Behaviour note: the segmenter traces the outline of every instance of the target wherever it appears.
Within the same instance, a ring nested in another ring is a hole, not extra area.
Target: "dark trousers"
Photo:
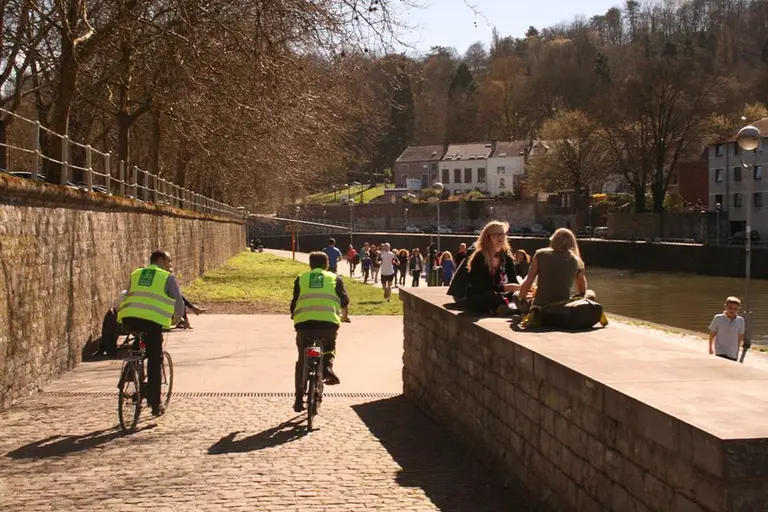
[[[156,323],[143,319],[129,317],[123,319],[124,328],[129,332],[136,333],[143,333],[148,362],[147,363],[148,392],[147,401],[151,407],[156,407],[160,404],[161,384],[162,339],[162,326]]]
[[[731,361],[738,362],[738,358],[731,358],[730,356],[723,354],[717,354],[717,357],[719,357],[730,360]]]
[[[418,287],[420,278],[421,270],[413,270],[411,271],[412,277],[412,286],[414,287]]]
[[[332,367],[335,354],[337,332],[332,330],[319,331],[319,330],[305,331],[297,331],[296,343],[298,354],[298,358],[295,364],[295,397],[303,397],[306,389],[303,372],[305,355],[305,349],[311,345],[313,340],[318,337],[322,337],[323,357],[323,368]]]

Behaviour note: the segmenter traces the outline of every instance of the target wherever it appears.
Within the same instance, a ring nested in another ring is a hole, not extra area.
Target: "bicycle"
[[[314,334],[309,339],[309,345],[304,349],[303,376],[304,387],[307,405],[306,404],[308,430],[312,431],[314,417],[318,414],[320,405],[323,398],[324,380],[323,371],[324,366],[323,362],[324,350],[323,344],[325,336],[321,334]],[[342,319],[342,323],[350,323],[352,320],[347,317]]]
[[[118,417],[120,426],[123,432],[128,433],[134,432],[139,420],[143,401],[147,395],[147,374],[145,370],[146,348],[144,341],[144,333],[129,333],[123,345],[129,344],[133,335],[133,347],[129,352],[128,356],[124,357],[118,384]],[[171,355],[163,349],[161,361],[161,403],[167,411],[171,399],[173,387],[173,365]]]

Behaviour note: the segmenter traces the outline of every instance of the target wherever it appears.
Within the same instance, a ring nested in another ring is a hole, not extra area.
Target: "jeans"
[[[296,398],[302,398],[306,390],[303,372],[305,355],[305,349],[310,346],[313,340],[318,337],[322,337],[323,357],[323,368],[326,369],[333,366],[333,362],[335,355],[337,332],[332,330],[319,331],[320,330],[305,331],[297,331],[296,343],[298,354],[298,358],[295,364],[295,394]]]
[[[420,268],[419,270],[413,270],[411,271],[412,277],[412,286],[414,287],[418,287],[421,273],[421,272]]]
[[[138,318],[128,317],[122,320],[125,330],[134,333],[143,333],[146,347],[147,360],[147,367],[148,391],[147,401],[150,406],[154,408],[160,405],[161,399],[161,380],[162,344],[162,326],[148,320]]]

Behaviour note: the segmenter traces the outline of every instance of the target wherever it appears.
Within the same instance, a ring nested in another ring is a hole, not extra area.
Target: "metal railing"
[[[216,200],[175,184],[159,176],[135,166],[128,167],[111,152],[103,152],[92,147],[72,140],[66,135],[59,134],[45,127],[38,121],[33,121],[1,107],[0,112],[24,124],[21,132],[27,131],[28,138],[33,136],[34,140],[30,145],[17,145],[0,141],[0,147],[5,147],[9,164],[7,171],[23,170],[30,173],[33,181],[44,177],[41,173],[46,162],[61,167],[59,184],[73,188],[111,195],[117,195],[152,204],[165,205],[196,212],[242,218],[245,214],[244,210]],[[61,145],[61,160],[54,159],[41,148],[41,136],[43,132],[51,137],[50,147],[57,143]],[[83,181],[74,181],[75,170],[83,176]],[[21,165],[12,165],[17,159]],[[14,152],[22,156],[17,157]]]

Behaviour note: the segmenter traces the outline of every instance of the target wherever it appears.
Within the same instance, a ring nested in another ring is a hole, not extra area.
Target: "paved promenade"
[[[514,494],[497,484],[493,476],[446,433],[401,396],[402,325],[399,317],[357,317],[340,331],[336,367],[343,383],[331,389],[316,422],[318,429],[308,434],[303,416],[291,412],[292,373],[295,350],[291,325],[286,317],[237,315],[205,315],[194,318],[195,331],[171,333],[167,348],[174,358],[176,377],[173,400],[168,414],[157,420],[145,413],[138,433],[123,437],[116,428],[116,392],[119,363],[114,361],[87,362],[46,387],[41,394],[0,415],[0,511],[164,510],[329,511],[387,510],[396,511],[524,511],[530,509]]]

